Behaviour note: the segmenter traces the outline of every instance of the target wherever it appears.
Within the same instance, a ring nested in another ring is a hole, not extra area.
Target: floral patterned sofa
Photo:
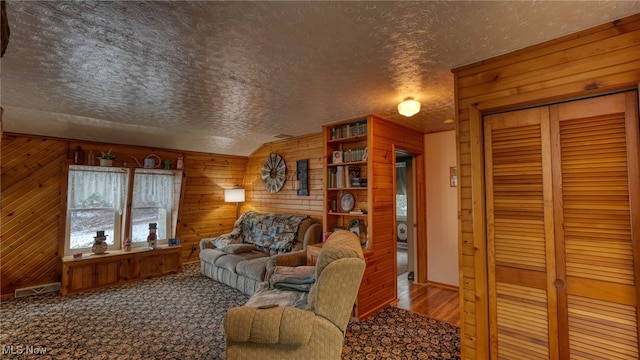
[[[308,216],[285,214],[264,213],[251,211],[243,214],[235,223],[233,230],[229,233],[213,238],[205,238],[200,240],[200,261],[202,274],[239,290],[248,295],[252,295],[265,279],[267,266],[295,266],[306,265],[306,245],[321,241],[321,225]]]

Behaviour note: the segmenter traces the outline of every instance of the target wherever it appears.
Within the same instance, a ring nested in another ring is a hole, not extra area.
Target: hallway
[[[432,318],[450,323],[459,327],[460,320],[459,297],[459,291],[453,287],[435,284],[416,284],[413,280],[408,280],[407,263],[407,255],[406,244],[398,243],[397,259],[398,265],[398,274],[397,281],[399,301],[397,307],[415,312]]]

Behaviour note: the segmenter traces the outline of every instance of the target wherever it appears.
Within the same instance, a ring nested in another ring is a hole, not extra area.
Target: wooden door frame
[[[471,195],[472,201],[471,212],[473,239],[462,239],[463,227],[462,214],[459,214],[458,228],[459,242],[459,279],[461,287],[465,280],[463,272],[465,266],[473,267],[475,275],[474,281],[475,295],[473,299],[467,299],[464,290],[460,292],[460,338],[474,338],[477,358],[490,358],[489,315],[488,263],[487,244],[485,183],[485,162],[483,120],[485,115],[498,111],[505,112],[522,109],[522,104],[515,103],[506,108],[495,109],[487,107],[482,103],[475,103],[468,106],[470,129],[470,150],[471,164],[470,168],[459,168],[458,177],[470,176],[472,186]],[[640,83],[633,87],[623,87],[600,93],[592,93],[587,96],[576,98],[557,98],[553,101],[532,105],[527,107],[541,106],[616,93],[635,90],[638,92],[638,103],[640,109]],[[465,302],[472,300],[475,306],[475,324],[466,324],[465,309]],[[473,261],[466,264],[465,247],[471,247],[473,251]],[[458,208],[461,209],[461,190],[459,187]],[[460,129],[456,127],[456,137],[460,139]],[[640,285],[636,290],[637,297],[640,298]],[[636,265],[636,273],[640,272],[640,265]],[[640,131],[640,117],[636,131]],[[640,245],[634,251],[640,254]],[[467,334],[467,327],[474,332]],[[458,150],[458,165],[460,162],[460,154]],[[640,326],[637,334],[640,339]],[[640,155],[640,148],[635,151]],[[640,213],[634,216],[640,217]]]
[[[392,149],[394,156],[392,164],[393,168],[393,187],[395,190],[396,184],[396,159],[395,154],[399,151],[411,155],[413,159],[412,161],[414,185],[415,214],[414,212],[416,228],[414,229],[415,237],[414,252],[415,250],[415,282],[427,282],[428,265],[427,252],[426,190],[424,149],[410,148],[393,144]],[[393,212],[394,225],[393,228],[397,229],[396,211],[394,205]],[[394,272],[397,278],[397,256],[394,261],[396,264]],[[394,257],[397,252],[397,244],[394,242]],[[396,283],[396,295],[397,293],[397,281]]]

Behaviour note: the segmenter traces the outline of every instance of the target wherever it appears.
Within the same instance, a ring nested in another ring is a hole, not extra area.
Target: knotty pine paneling
[[[2,208],[1,213],[1,276],[1,295],[11,294],[17,288],[60,281],[61,262],[58,255],[60,218],[65,216],[61,213],[60,202],[63,166],[66,162],[67,154],[67,143],[61,140],[12,136],[5,135],[2,140],[1,171]]]
[[[262,146],[249,156],[244,182],[246,193],[245,203],[241,207],[241,213],[250,210],[269,212],[309,215],[321,224],[324,206],[323,183],[323,153],[322,132],[305,136],[271,142]],[[287,179],[282,189],[276,193],[270,193],[264,188],[261,175],[262,165],[270,153],[278,153],[284,160],[287,167]],[[308,178],[309,196],[298,196],[296,190],[292,189],[292,184],[296,177],[296,161],[308,159]]]
[[[78,141],[74,140],[4,133],[2,138],[0,162],[2,166],[1,175],[2,204],[0,238],[1,296],[13,296],[15,289],[61,281],[60,245],[63,240],[65,215],[62,200],[66,193],[65,167],[72,162],[74,149],[80,144],[88,157],[90,150],[96,156],[111,149],[116,155],[114,166],[138,167],[135,158],[140,162],[150,154],[156,154],[163,160],[170,159],[174,169],[179,155],[184,158],[183,188],[178,217],[177,237],[182,241],[182,262],[199,262],[199,251],[198,244],[201,238],[214,236],[230,231],[235,220],[235,204],[224,202],[223,190],[241,184],[247,163],[247,158],[243,157],[179,151],[167,149]]]
[[[386,305],[397,301],[397,280],[395,276],[396,257],[394,221],[393,217],[395,204],[395,189],[393,181],[395,173],[395,150],[400,149],[412,154],[416,157],[416,177],[424,180],[424,162],[422,155],[424,148],[424,136],[420,133],[374,116],[370,124],[371,147],[369,151],[370,161],[369,166],[373,169],[369,184],[373,189],[370,207],[375,210],[375,223],[373,227],[375,234],[371,249],[366,255],[367,266],[360,289],[358,299],[358,317],[362,319],[377,311]],[[421,246],[426,248],[426,230],[423,219],[426,219],[426,205],[424,201],[424,188],[416,183],[416,191],[418,219],[418,255]],[[426,255],[420,262],[420,266],[426,268]]]
[[[231,231],[235,220],[236,207],[235,203],[224,203],[224,190],[241,185],[248,158],[243,157],[197,153],[190,153],[185,156],[185,170],[182,199],[179,214],[177,234],[181,241],[183,251],[182,262],[199,262],[199,239],[220,235]]]
[[[486,279],[486,240],[484,236],[484,155],[482,151],[482,132],[478,130],[483,113],[575,98],[635,87],[640,83],[639,47],[640,43],[640,14],[638,14],[584,31],[453,70],[455,87],[457,118],[456,134],[459,159],[460,240],[461,300],[461,347],[463,359],[489,359],[489,326],[487,310],[488,297]]]

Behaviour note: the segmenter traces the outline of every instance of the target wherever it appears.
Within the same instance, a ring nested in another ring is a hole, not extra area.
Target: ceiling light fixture
[[[421,106],[420,102],[419,102],[411,97],[406,97],[398,106],[398,112],[402,115],[407,116],[405,117],[410,117],[416,114],[420,111]]]

